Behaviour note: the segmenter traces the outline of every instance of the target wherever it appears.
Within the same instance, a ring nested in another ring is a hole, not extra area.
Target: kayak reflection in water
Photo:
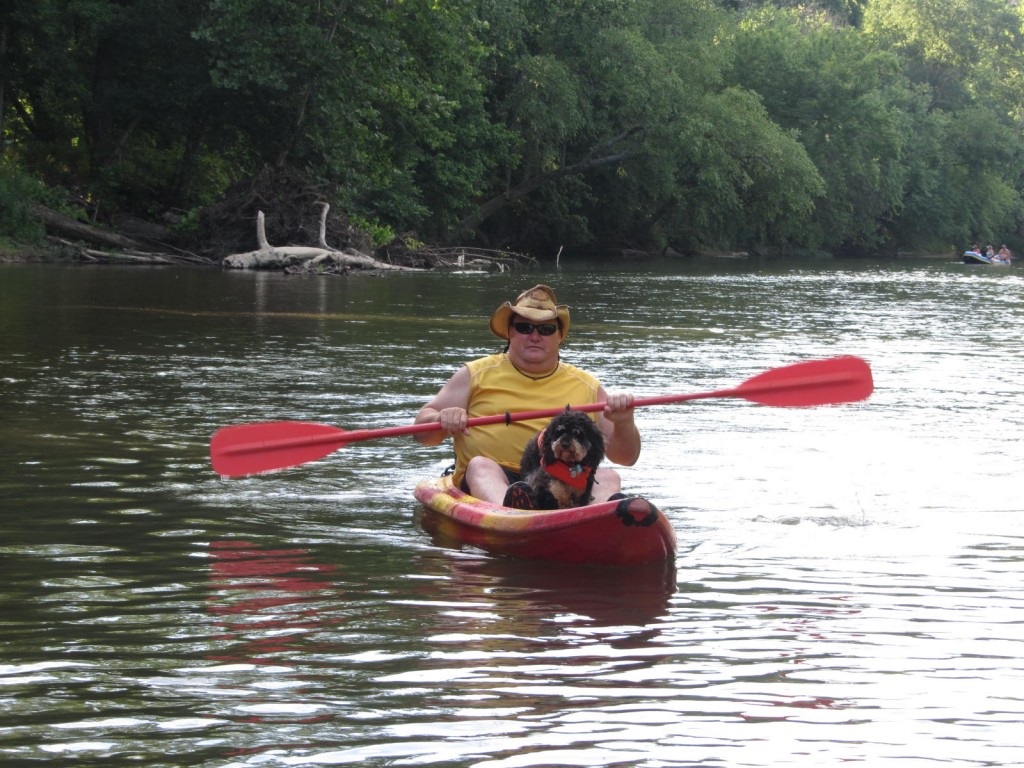
[[[629,467],[636,463],[641,451],[641,438],[634,421],[633,394],[626,393],[608,394],[596,377],[560,359],[560,347],[570,328],[569,307],[557,304],[555,292],[547,285],[537,285],[521,293],[513,303],[506,301],[491,315],[490,330],[508,343],[504,351],[468,362],[457,371],[419,412],[414,423],[438,422],[442,429],[415,434],[417,440],[426,445],[437,445],[451,434],[456,456],[453,482],[471,495],[488,502],[530,509],[534,505],[528,484],[522,482],[518,465],[525,446],[543,425],[533,421],[517,421],[467,428],[468,418],[527,410],[606,402],[606,408],[595,418],[605,440],[605,456],[612,462]],[[619,473],[603,466],[597,470],[593,502],[622,498]]]

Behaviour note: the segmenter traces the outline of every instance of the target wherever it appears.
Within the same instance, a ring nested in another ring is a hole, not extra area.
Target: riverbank
[[[139,265],[183,265],[222,268],[252,268],[323,274],[345,274],[355,270],[373,270],[375,263],[384,270],[397,268],[430,269],[468,269],[501,271],[528,268],[539,264],[539,259],[519,253],[462,246],[429,246],[397,238],[391,243],[376,250],[347,248],[341,250],[330,247],[322,234],[318,246],[304,248],[295,246],[275,247],[267,243],[265,234],[259,228],[253,240],[260,246],[257,250],[239,254],[227,253],[219,257],[197,254],[160,242],[132,242],[133,248],[92,248],[87,241],[61,237],[51,232],[43,243],[26,243],[0,239],[0,262],[32,262]],[[725,251],[713,249],[683,254],[668,248],[660,252],[619,251],[598,256],[629,261],[700,258],[741,260],[764,258],[784,258],[795,254],[756,254],[745,251]],[[893,255],[861,256],[867,260],[959,260],[959,251],[950,245],[947,250],[898,251]],[[86,235],[101,238],[126,238],[121,234],[90,227]],[[851,258],[824,251],[806,255],[823,260]]]
[[[53,248],[45,245],[17,243],[0,240],[0,263],[23,262],[56,262],[62,260],[59,253]]]
[[[206,257],[183,251],[176,253],[110,249],[98,250],[86,244],[49,235],[44,243],[17,243],[0,239],[0,263],[32,262],[93,265],[190,266],[235,269],[261,269],[296,274],[340,275],[354,272],[373,273],[411,269],[496,271],[519,270],[537,266],[537,261],[531,257],[514,252],[459,246],[446,247],[422,246],[411,248],[404,242],[396,241],[370,255],[351,248],[340,251],[321,243],[322,247],[271,246],[262,235],[258,238],[260,246],[257,250],[241,254],[229,254],[221,258]]]

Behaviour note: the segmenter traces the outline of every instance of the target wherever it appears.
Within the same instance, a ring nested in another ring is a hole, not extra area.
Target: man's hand
[[[632,422],[633,416],[633,406],[634,396],[630,393],[615,393],[607,395],[605,408],[603,412],[604,417],[616,424]]]

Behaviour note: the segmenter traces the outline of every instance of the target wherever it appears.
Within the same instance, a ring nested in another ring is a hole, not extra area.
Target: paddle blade
[[[349,439],[346,431],[327,425],[305,422],[283,421],[230,426],[218,430],[211,439],[210,449],[211,461],[214,471],[225,477],[239,477],[294,466],[319,459],[348,443]]]
[[[855,402],[866,399],[873,392],[873,382],[871,370],[867,362],[855,356],[840,356],[834,358],[804,362],[769,370],[748,380],[734,390],[735,394],[751,401],[766,405],[790,407],[809,406]]]

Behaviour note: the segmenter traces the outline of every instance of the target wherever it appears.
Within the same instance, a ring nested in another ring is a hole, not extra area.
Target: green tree
[[[495,182],[493,195],[462,221],[467,230],[479,227],[496,242],[526,242],[538,251],[595,242],[656,249],[670,242],[687,246],[720,241],[731,231],[768,231],[780,215],[798,217],[818,191],[820,181],[791,135],[777,128],[749,95],[725,86],[722,75],[732,53],[727,14],[700,0],[609,2],[502,0],[489,6],[485,18],[495,18],[488,41],[493,53],[492,101],[496,114],[518,138],[517,152]],[[759,183],[784,177],[790,179],[787,196],[757,210],[770,218],[761,226],[746,216],[751,193]],[[744,145],[740,131],[752,139],[754,146]]]
[[[913,114],[908,166],[912,171],[905,197],[905,211],[895,222],[900,231],[962,244],[1014,230],[1021,216],[1022,161],[1020,127],[1024,111],[1024,54],[1020,10],[998,0],[934,0],[924,3],[901,0],[874,0],[865,16],[864,30],[874,46],[895,52],[905,75],[917,84],[917,91],[928,98]]]
[[[344,209],[402,227],[423,227],[434,236],[477,194],[483,179],[506,152],[505,134],[486,114],[480,64],[484,55],[473,2],[466,0],[441,3],[424,0],[378,3],[338,0],[329,3],[292,0],[14,0],[0,12],[0,40],[4,40],[4,134],[23,163],[117,205],[137,209],[202,202],[241,176],[256,174],[264,165],[295,168],[314,184],[327,181]]]
[[[905,246],[930,238],[984,237],[1021,219],[1024,40],[1021,8],[999,0],[829,0],[801,4],[783,0],[297,0],[7,0],[0,8],[0,138],[9,166],[78,190],[98,210],[122,209],[147,214],[169,207],[190,208],[213,199],[231,183],[276,167],[302,177],[339,210],[388,230],[416,230],[422,240],[478,240],[551,254],[559,246],[673,247],[840,247],[854,252]]]
[[[195,35],[212,50],[212,83],[229,101],[232,130],[246,133],[263,162],[279,166],[288,163],[337,186],[340,203],[348,209],[402,226],[424,229],[427,236],[437,236],[458,209],[476,194],[480,181],[503,152],[503,132],[491,124],[485,110],[479,68],[484,51],[476,36],[479,26],[471,3],[421,0],[381,3],[363,3],[341,0],[326,4],[279,0],[210,0],[210,9]]]
[[[189,181],[185,150],[195,135],[195,121],[213,108],[203,50],[190,38],[191,27],[204,4],[203,0],[146,0],[114,2],[107,0],[12,0],[0,15],[0,28],[8,30],[8,49],[4,77],[6,88],[4,135],[10,151],[24,164],[51,180],[75,188],[101,208],[111,204],[145,211],[151,204],[170,204],[184,197]]]
[[[51,178],[63,176],[78,170],[82,153],[77,145],[82,129],[82,116],[88,96],[88,77],[80,59],[81,38],[91,25],[91,8],[85,6],[72,10],[57,2],[42,0],[11,0],[0,7],[0,27],[5,45],[0,76],[3,81],[3,139],[5,150],[19,162],[41,167],[49,165]],[[77,37],[70,33],[74,28],[82,31]]]
[[[765,10],[745,18],[738,36],[733,76],[737,83],[758,92],[770,116],[785,128],[796,132],[824,182],[824,193],[816,202],[813,218],[803,237],[808,247],[839,247],[855,251],[873,250],[892,238],[884,222],[897,214],[902,204],[904,184],[905,105],[909,97],[894,56],[875,50],[856,29],[834,26],[827,17],[789,11]]]
[[[877,48],[896,52],[902,59],[908,75],[915,81],[930,84],[937,108],[954,109],[967,105],[979,98],[988,98],[999,79],[999,70],[1009,62],[1019,62],[1022,43],[1019,14],[1004,0],[872,0],[865,15],[864,30]]]
[[[955,113],[923,108],[930,96],[926,93],[920,97],[921,108],[909,116],[913,126],[907,132],[914,137],[905,151],[905,185],[903,206],[889,223],[896,248],[946,248],[953,244],[966,245],[988,239],[1003,239],[1014,230],[1014,222],[1020,206],[1020,193],[1006,173],[1017,165],[1016,140],[1011,130],[989,109],[982,107],[963,109]]]

